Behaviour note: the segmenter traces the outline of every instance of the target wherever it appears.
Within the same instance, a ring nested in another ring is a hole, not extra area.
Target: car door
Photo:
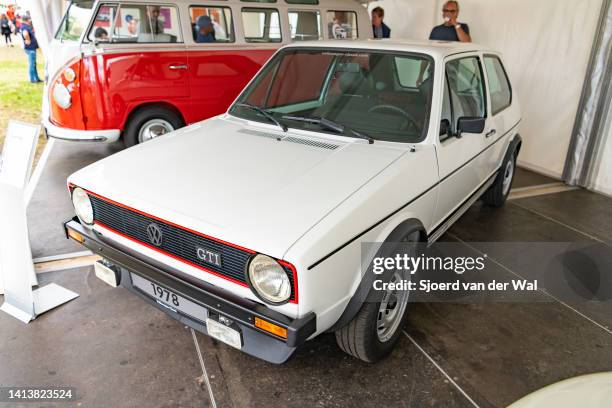
[[[440,134],[437,149],[440,183],[438,204],[436,210],[435,217],[438,225],[451,215],[454,211],[474,193],[486,179],[488,170],[484,165],[485,161],[482,153],[486,146],[485,138],[486,124],[483,133],[473,133],[463,132],[457,135],[457,125],[460,117],[476,117],[487,118],[484,79],[480,56],[473,54],[447,59],[445,63],[443,104],[440,127]]]
[[[503,137],[516,126],[517,116],[516,112],[513,108],[512,91],[511,86],[504,67],[499,56],[492,54],[485,54],[483,57],[487,82],[487,92],[489,104],[489,110],[491,119],[487,122],[490,126],[486,129],[485,138],[485,143],[488,150],[486,155],[487,163],[486,165],[490,172],[495,171],[500,165],[503,159],[505,152],[506,144],[498,140]]]

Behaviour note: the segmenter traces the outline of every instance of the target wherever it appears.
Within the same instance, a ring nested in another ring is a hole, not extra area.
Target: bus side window
[[[94,42],[129,43],[137,42],[144,43],[157,43],[182,42],[177,8],[173,6],[149,6],[141,4],[124,3],[126,4],[102,4],[99,8],[93,24],[88,36],[89,40]]]
[[[358,39],[357,15],[356,12],[350,11],[327,11],[328,31],[328,35],[329,39]]]
[[[198,43],[227,43],[235,41],[234,33],[231,10],[229,7],[207,6],[192,6],[189,8],[190,14],[192,32],[194,41]]]
[[[313,10],[299,10],[301,11],[293,10],[289,10],[288,14],[291,36],[292,40],[297,41],[303,41],[318,40],[322,39],[320,25],[321,27],[321,20],[319,11]]]
[[[117,12],[118,8],[117,4],[102,4],[99,8],[87,38],[91,42],[99,43],[106,42],[110,42],[110,32],[118,19],[118,14]]]
[[[242,20],[244,28],[245,42],[256,42],[260,43],[277,42],[281,42],[282,38],[281,33],[280,19],[278,10],[270,8],[242,8]]]

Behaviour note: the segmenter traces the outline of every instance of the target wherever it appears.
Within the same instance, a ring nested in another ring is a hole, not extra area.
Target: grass
[[[27,56],[17,43],[14,47],[0,47],[0,152],[4,142],[9,120],[13,119],[35,124],[41,124],[41,116],[43,83],[33,84],[29,82]],[[39,49],[37,60],[38,74],[42,80],[44,76],[44,63],[42,54]],[[38,144],[36,159],[37,160],[46,141],[45,137],[40,137]]]

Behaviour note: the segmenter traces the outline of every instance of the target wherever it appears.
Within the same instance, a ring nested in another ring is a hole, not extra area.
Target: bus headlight
[[[274,304],[286,302],[291,297],[291,284],[287,274],[283,267],[276,261],[267,255],[257,254],[250,262],[248,268],[248,280],[252,289],[264,300]]]
[[[57,105],[64,109],[68,109],[71,105],[71,96],[69,91],[66,86],[60,83],[56,83],[53,89],[53,98]]]

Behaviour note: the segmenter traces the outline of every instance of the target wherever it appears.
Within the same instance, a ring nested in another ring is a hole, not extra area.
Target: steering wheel
[[[368,111],[368,113],[372,113],[378,111],[384,111],[384,110],[399,114],[408,120],[408,125],[410,125],[417,131],[415,132],[420,132],[420,127],[418,123],[411,114],[404,110],[396,106],[392,105],[385,104],[381,104],[372,107]]]

